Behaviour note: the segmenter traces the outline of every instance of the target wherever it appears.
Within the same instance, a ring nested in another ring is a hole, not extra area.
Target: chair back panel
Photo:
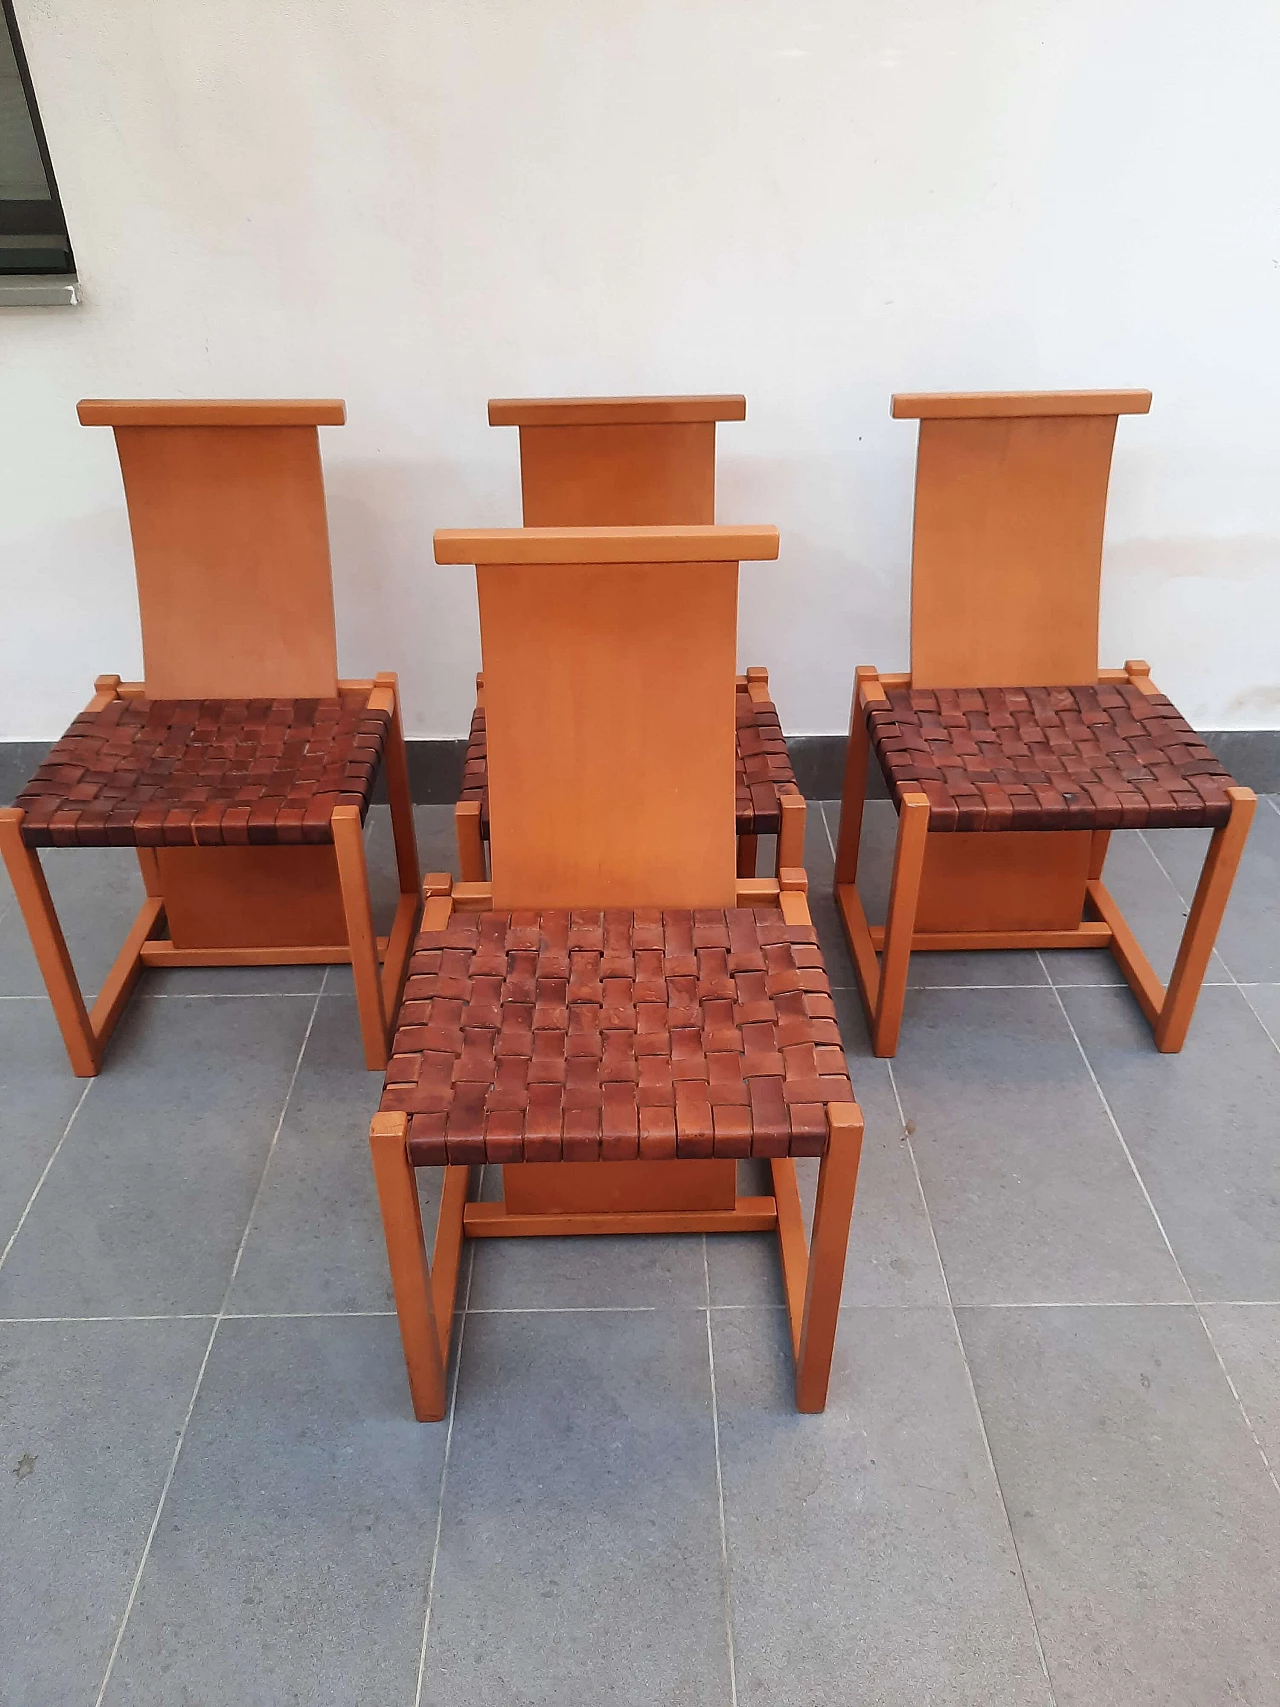
[[[735,899],[735,687],[738,566],[736,561],[643,563],[480,564],[477,568],[487,723],[491,863],[495,908],[726,907]]]
[[[115,425],[134,548],[147,692],[157,698],[328,697],[337,693],[336,635],[326,508],[317,431],[315,425]]]
[[[603,526],[713,523],[715,518],[715,422],[678,422],[666,424],[523,426],[519,429],[523,521],[526,526]]]
[[[1102,543],[1111,457],[1118,413],[1149,408],[1150,393],[895,398],[894,414],[920,417],[912,564],[911,667],[915,686],[993,686],[1073,684],[1096,680]]]

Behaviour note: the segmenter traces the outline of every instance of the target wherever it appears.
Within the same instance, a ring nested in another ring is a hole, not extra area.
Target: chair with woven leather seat
[[[877,1055],[896,1051],[912,951],[995,948],[1109,947],[1165,1053],[1182,1048],[1256,805],[1252,791],[1237,786],[1136,660],[1119,670],[1099,670],[1097,661],[1102,540],[1112,447],[1119,415],[1148,411],[1149,391],[896,396],[892,414],[920,420],[913,543],[910,674],[889,676],[865,666],[856,673],[834,891]],[[1101,877],[1114,828],[1211,828],[1208,853],[1167,989],[1162,986]],[[869,927],[856,883],[868,764],[874,750],[899,816],[891,889],[884,929]]]
[[[582,526],[709,525],[715,521],[716,423],[746,419],[746,399],[740,395],[613,398],[493,399],[488,403],[489,424],[518,427],[524,526]],[[767,669],[755,665],[736,680],[737,780],[735,809],[739,875],[755,875],[759,836],[778,837],[775,868],[803,862],[805,803],[797,787],[770,690]],[[468,879],[485,878],[485,846],[489,837],[483,675],[477,677],[477,701],[470,729],[456,819],[461,873]]]
[[[342,402],[81,402],[81,423],[114,427],[134,544],[145,675],[139,684],[108,675],[12,807],[0,810],[0,845],[75,1073],[92,1077],[142,967],[351,962],[368,1066],[382,1068],[420,906],[418,862],[395,675],[340,682],[318,426],[344,422]],[[91,1012],[86,1009],[41,867],[41,847],[136,847],[147,897]],[[362,828],[377,774],[385,763],[401,895],[390,937],[374,936]]]
[[[779,878],[738,877],[734,850],[734,672],[738,560],[777,556],[775,529],[694,528],[542,528],[436,535],[437,561],[476,564],[488,715],[492,882],[427,877],[425,907],[371,1146],[414,1409],[420,1420],[441,1418],[457,1276],[465,1238],[773,1230],[779,1239],[801,1410],[824,1408],[862,1133],[807,899],[804,869],[784,867]],[[433,1258],[426,1255],[415,1176],[419,1166],[445,1169]],[[794,1156],[821,1156],[813,1235],[806,1251]],[[738,1197],[738,1159],[768,1159],[773,1195]],[[502,1167],[502,1200],[470,1203],[471,1169],[482,1162]]]

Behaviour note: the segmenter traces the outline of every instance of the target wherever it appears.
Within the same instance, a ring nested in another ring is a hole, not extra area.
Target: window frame
[[[60,279],[75,277],[76,262],[27,59],[12,0],[0,0],[0,11],[11,45],[36,145],[50,198],[36,201],[0,198],[0,236],[60,237],[64,243],[65,262],[61,264],[4,266],[4,250],[0,247],[0,280],[36,276]]]

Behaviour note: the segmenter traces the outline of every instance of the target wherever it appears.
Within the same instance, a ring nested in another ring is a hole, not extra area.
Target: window
[[[0,276],[18,274],[73,274],[74,262],[11,0],[0,0],[4,24],[0,31]]]

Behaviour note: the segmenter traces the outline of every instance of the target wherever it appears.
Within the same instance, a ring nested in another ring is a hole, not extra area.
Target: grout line
[[[216,1318],[212,1312],[194,1313],[146,1314],[96,1316],[86,1315],[33,1316],[0,1317],[0,1326],[25,1325],[94,1324],[190,1321],[212,1321]]]
[[[161,1490],[159,1498],[95,1702],[95,1707],[102,1705],[138,1594],[168,1494],[173,1481],[188,1428],[197,1402],[219,1328],[227,1315],[227,1309],[256,1211],[300,1071],[328,974],[326,969],[307,1024],[236,1253],[218,1313],[214,1320]]]
[[[706,1323],[715,1465],[719,1536],[722,1568],[722,1582],[725,1624],[726,1649],[728,1666],[730,1707],[737,1707],[738,1699],[733,1624],[733,1613],[727,1540],[717,1392],[712,1325],[712,1312],[707,1239],[705,1232],[702,1236],[702,1251],[706,1297]]]
[[[20,1233],[41,1189],[47,1178],[85,1100],[96,1080],[91,1077],[87,1082],[70,1115],[62,1133],[49,1156],[13,1230],[0,1255],[0,1267],[2,1267]]]
[[[885,1060],[904,1140],[907,1147],[944,1287],[948,1312],[963,1366],[986,1457],[1002,1508],[1020,1582],[1028,1610],[1037,1653],[1048,1690],[1051,1707],[1056,1707],[1057,1700],[1020,1550],[995,1462],[968,1355],[959,1327],[954,1301],[915,1154],[911,1131],[906,1119],[891,1060]]]
[[[1280,1044],[1245,993],[1246,988],[1236,977],[1225,957],[1217,950],[1215,942],[1215,953],[1227,972],[1230,984],[1239,990],[1249,1010],[1279,1054]],[[1152,857],[1167,879],[1185,909],[1188,905],[1186,899],[1150,843],[1146,841],[1145,832],[1139,832]],[[1247,988],[1268,987],[1258,981],[1252,981]],[[1205,978],[1205,986],[1211,981]]]
[[[1280,1496],[1280,1482],[1211,1332],[1200,1303],[1196,1298],[1118,1122],[1077,1031],[1059,994],[1059,1006],[1104,1109],[1167,1249],[1180,1279],[1196,1312],[1202,1328],[1276,1492]]]
[[[474,1275],[475,1255],[473,1243],[459,1323],[445,1442],[438,1491],[437,1518],[428,1578],[414,1702],[415,1707],[420,1707],[426,1674],[426,1663],[443,1521],[443,1508],[453,1437],[464,1339]],[[477,1190],[482,1195],[486,1168],[482,1164]]]

